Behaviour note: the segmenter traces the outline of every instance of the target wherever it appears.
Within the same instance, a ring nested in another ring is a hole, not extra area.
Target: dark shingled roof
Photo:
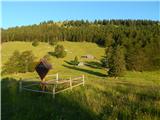
[[[46,68],[51,69],[52,69],[52,65],[44,58],[43,58],[39,61],[43,63]]]
[[[40,77],[41,79],[42,80],[43,80],[45,76],[46,76],[50,69],[52,69],[52,65],[50,63],[49,64],[47,60],[43,58],[43,59],[40,60],[40,61],[35,68],[35,69]]]

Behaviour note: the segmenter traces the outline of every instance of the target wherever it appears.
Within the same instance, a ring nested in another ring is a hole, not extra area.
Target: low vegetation
[[[14,51],[13,55],[12,56],[11,55],[9,59],[5,64],[3,68],[3,69],[2,73],[5,74],[14,73],[18,73],[33,72],[35,69],[35,65],[36,67],[37,62],[35,62],[35,57],[32,52],[33,51],[25,51],[21,53],[18,51]]]
[[[54,56],[56,56],[58,58],[63,58],[67,55],[67,51],[66,53],[65,49],[63,45],[58,45],[55,47]]]
[[[77,66],[79,63],[78,58],[79,57],[75,56],[74,60],[68,61],[64,61],[70,65],[72,65]]]
[[[36,41],[32,42],[32,45],[35,47],[39,45],[39,43],[36,39]]]

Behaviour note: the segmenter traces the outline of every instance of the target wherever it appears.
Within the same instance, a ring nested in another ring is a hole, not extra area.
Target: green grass
[[[66,58],[62,59],[58,59],[53,57],[51,61],[53,65],[53,69],[50,74],[58,72],[60,76],[67,75],[75,76],[85,74],[85,86],[80,86],[62,93],[56,95],[56,99],[52,99],[52,95],[35,93],[31,92],[23,91],[20,94],[19,90],[18,81],[20,77],[25,78],[32,77],[38,75],[35,73],[29,73],[21,74],[23,73],[2,76],[1,85],[2,99],[2,120],[68,120],[160,120],[160,71],[146,72],[126,72],[124,77],[117,78],[105,77],[106,72],[105,70],[91,67],[87,66],[79,67],[74,67],[64,62],[64,60],[68,61],[73,60],[75,56],[80,56],[86,54],[91,54],[97,57],[99,60],[104,53],[104,49],[99,47],[95,44],[91,43],[83,43],[61,42],[67,50],[72,51],[72,54],[68,54]],[[21,51],[25,50],[30,49],[34,52],[37,57],[37,60],[48,52],[54,50],[53,47],[48,45],[49,44],[42,43],[36,48],[31,46],[31,43],[12,42],[8,43],[4,43],[2,46],[2,63],[4,63],[15,49],[19,49]],[[85,61],[85,59],[81,59],[81,61]]]
[[[67,61],[74,60],[74,57],[77,56],[79,57],[79,62],[80,61],[86,61],[86,59],[80,59],[81,56],[83,55],[90,54],[94,56],[98,59],[102,59],[101,58],[104,54],[104,48],[101,48],[96,45],[97,44],[92,43],[88,43],[84,42],[85,43],[79,42],[60,42],[57,44],[62,44],[68,52],[66,57],[62,59],[58,59],[55,57],[51,57],[51,62],[53,66],[53,70],[51,70],[51,73],[62,72],[62,73],[69,69],[64,69],[67,68],[61,65],[64,64],[69,65],[63,61]],[[36,59],[37,61],[49,52],[53,52],[54,51],[54,47],[49,45],[50,44],[44,43],[40,43],[40,45],[36,47],[32,46],[32,43],[28,42],[7,42],[2,44],[2,65],[7,62],[8,59],[12,54],[15,50],[22,52],[26,50],[32,50],[37,59]],[[85,67],[89,69],[91,68],[89,67]],[[98,69],[97,69],[98,71],[100,70]]]

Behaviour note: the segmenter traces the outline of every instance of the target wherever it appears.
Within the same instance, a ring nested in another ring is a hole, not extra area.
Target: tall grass
[[[58,94],[55,99],[52,99],[52,95],[42,94],[30,92],[23,91],[22,93],[19,93],[18,88],[18,80],[11,78],[6,78],[2,79],[2,119],[8,120],[12,119],[21,120],[30,120],[28,119],[37,120],[41,119],[48,120],[109,120],[132,120],[136,119],[141,120],[156,120],[160,119],[160,86],[155,83],[152,78],[149,83],[145,76],[146,73],[134,73],[135,75],[139,75],[139,78],[144,84],[137,83],[138,79],[134,80],[126,79],[133,73],[128,72],[125,77],[117,79],[111,78],[89,77],[92,79],[88,79],[84,87],[83,86],[75,88],[71,91],[71,90]],[[154,74],[158,76],[160,75],[153,72],[149,74]]]

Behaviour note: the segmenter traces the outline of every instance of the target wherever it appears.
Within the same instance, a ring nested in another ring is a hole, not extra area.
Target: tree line
[[[38,24],[26,26],[16,27],[6,29],[2,29],[2,42],[15,41],[28,41],[32,42],[36,41],[52,43],[60,41],[69,41],[82,42],[84,41],[97,43],[100,46],[106,48],[106,52],[105,59],[107,65],[110,69],[110,72],[117,70],[116,67],[120,66],[121,69],[133,70],[138,71],[149,70],[153,70],[160,69],[160,53],[159,55],[160,47],[160,38],[159,34],[160,30],[160,25],[159,21],[143,20],[97,20],[93,21],[83,20],[69,20],[71,21],[56,22],[52,21],[42,22]],[[121,66],[122,64],[125,66]]]

